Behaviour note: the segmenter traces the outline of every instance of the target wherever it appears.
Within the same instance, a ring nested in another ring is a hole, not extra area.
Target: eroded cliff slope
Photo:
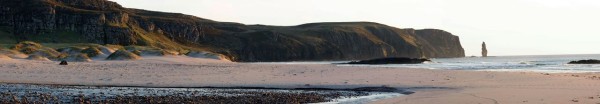
[[[295,26],[281,26],[247,25],[236,23],[219,22],[183,14],[158,12],[135,9],[125,8],[114,2],[103,0],[0,0],[0,39],[1,43],[15,43],[19,41],[31,40],[38,42],[61,43],[87,43],[133,45],[141,45],[172,49],[193,49],[210,51],[223,54],[235,61],[289,61],[312,60],[355,60],[388,57],[436,58],[459,57],[464,57],[464,51],[457,36],[443,30],[429,29],[420,30],[408,29],[401,29],[381,24],[368,22],[324,23],[314,23]]]

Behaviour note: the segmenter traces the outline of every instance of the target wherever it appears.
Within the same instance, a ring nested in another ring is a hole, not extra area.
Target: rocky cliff
[[[7,43],[29,40],[40,42],[61,43],[87,43],[133,45],[140,45],[174,49],[194,49],[210,51],[223,54],[236,61],[288,61],[311,60],[355,60],[388,57],[436,58],[459,57],[464,57],[464,51],[457,37],[446,31],[433,29],[416,30],[412,29],[401,29],[381,24],[368,22],[326,23],[314,23],[295,26],[281,26],[247,25],[236,23],[219,22],[188,15],[175,13],[167,13],[125,8],[116,3],[104,0],[0,0],[0,40]]]

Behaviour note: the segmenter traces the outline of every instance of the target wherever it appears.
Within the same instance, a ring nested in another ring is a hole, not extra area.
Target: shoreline
[[[237,87],[242,86],[260,88],[310,88],[343,89],[363,87],[383,86],[414,91],[414,94],[375,101],[369,103],[393,103],[402,104],[425,103],[494,103],[493,101],[500,103],[556,103],[573,103],[574,101],[586,103],[597,103],[600,96],[600,84],[596,84],[600,79],[600,73],[554,73],[520,72],[473,71],[461,70],[439,70],[404,68],[368,67],[343,67],[332,65],[296,64],[289,65],[273,64],[257,64],[222,62],[214,60],[210,61],[202,59],[175,57],[152,57],[134,61],[114,61],[74,62],[67,66],[59,66],[57,62],[32,61],[24,60],[14,60],[0,63],[0,82],[7,83],[25,83],[67,85],[116,86],[176,87],[197,87],[201,86],[224,87]]]
[[[45,86],[55,86],[67,88],[72,87],[94,87],[101,88],[105,87],[134,88],[154,88],[177,89],[238,89],[245,90],[243,89],[264,90],[297,90],[310,91],[314,90],[319,91],[353,91],[360,92],[358,91],[367,92],[386,92],[403,94],[408,95],[415,93],[415,92],[406,89],[422,89],[420,88],[398,88],[381,86],[379,87],[368,87],[346,88],[337,88],[319,87],[315,87],[293,88],[288,88],[266,87],[259,87],[243,86],[221,87],[204,86],[202,87],[162,87],[140,86],[126,86],[104,85],[80,85],[58,84],[50,84],[28,83],[12,83],[0,82],[0,85],[22,85]]]
[[[382,99],[408,95],[414,93],[405,91],[401,93],[398,89],[390,88],[375,87],[369,88],[343,89],[289,89],[267,88],[242,87],[238,88],[231,87],[221,88],[214,87],[206,88],[166,88],[144,87],[116,87],[94,86],[53,85],[35,84],[16,84],[0,83],[0,103],[263,103],[268,102],[291,103],[317,103],[319,104],[347,102],[361,102],[365,103]],[[392,89],[395,91],[381,90],[381,89]]]

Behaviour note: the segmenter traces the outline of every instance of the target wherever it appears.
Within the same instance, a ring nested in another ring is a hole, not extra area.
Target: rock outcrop
[[[356,61],[345,63],[341,63],[344,64],[420,64],[426,61],[432,61],[428,59],[412,58],[382,58],[380,59],[376,59],[366,60]]]
[[[600,60],[592,59],[588,59],[590,60],[584,60],[572,61],[567,64],[600,64]]]
[[[247,25],[237,23],[219,22],[183,14],[159,12],[125,8],[116,3],[105,0],[0,0],[0,36],[13,37],[16,42],[29,40],[39,42],[64,43],[86,43],[132,45],[151,46],[169,50],[196,49],[226,55],[231,61],[289,61],[310,60],[314,61],[321,60],[357,60],[388,57],[435,58],[464,57],[464,51],[457,36],[443,30],[431,29],[418,30],[412,29],[401,29],[377,23],[367,22],[323,23],[314,23],[295,26],[281,26]]]

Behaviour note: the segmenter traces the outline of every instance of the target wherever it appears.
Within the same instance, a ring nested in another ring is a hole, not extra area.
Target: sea
[[[600,64],[567,64],[571,61],[594,59],[600,59],[600,54],[587,54],[585,55],[538,55],[516,56],[502,56],[480,57],[449,58],[435,58],[430,62],[426,62],[422,64],[397,64],[375,65],[359,65],[335,64],[338,66],[349,66],[372,67],[391,67],[412,68],[416,68],[438,70],[461,70],[484,71],[518,71],[533,72],[556,73],[577,73],[596,72],[600,72]],[[348,62],[350,61],[324,61],[322,62],[281,62],[269,63],[272,64],[331,64]]]

